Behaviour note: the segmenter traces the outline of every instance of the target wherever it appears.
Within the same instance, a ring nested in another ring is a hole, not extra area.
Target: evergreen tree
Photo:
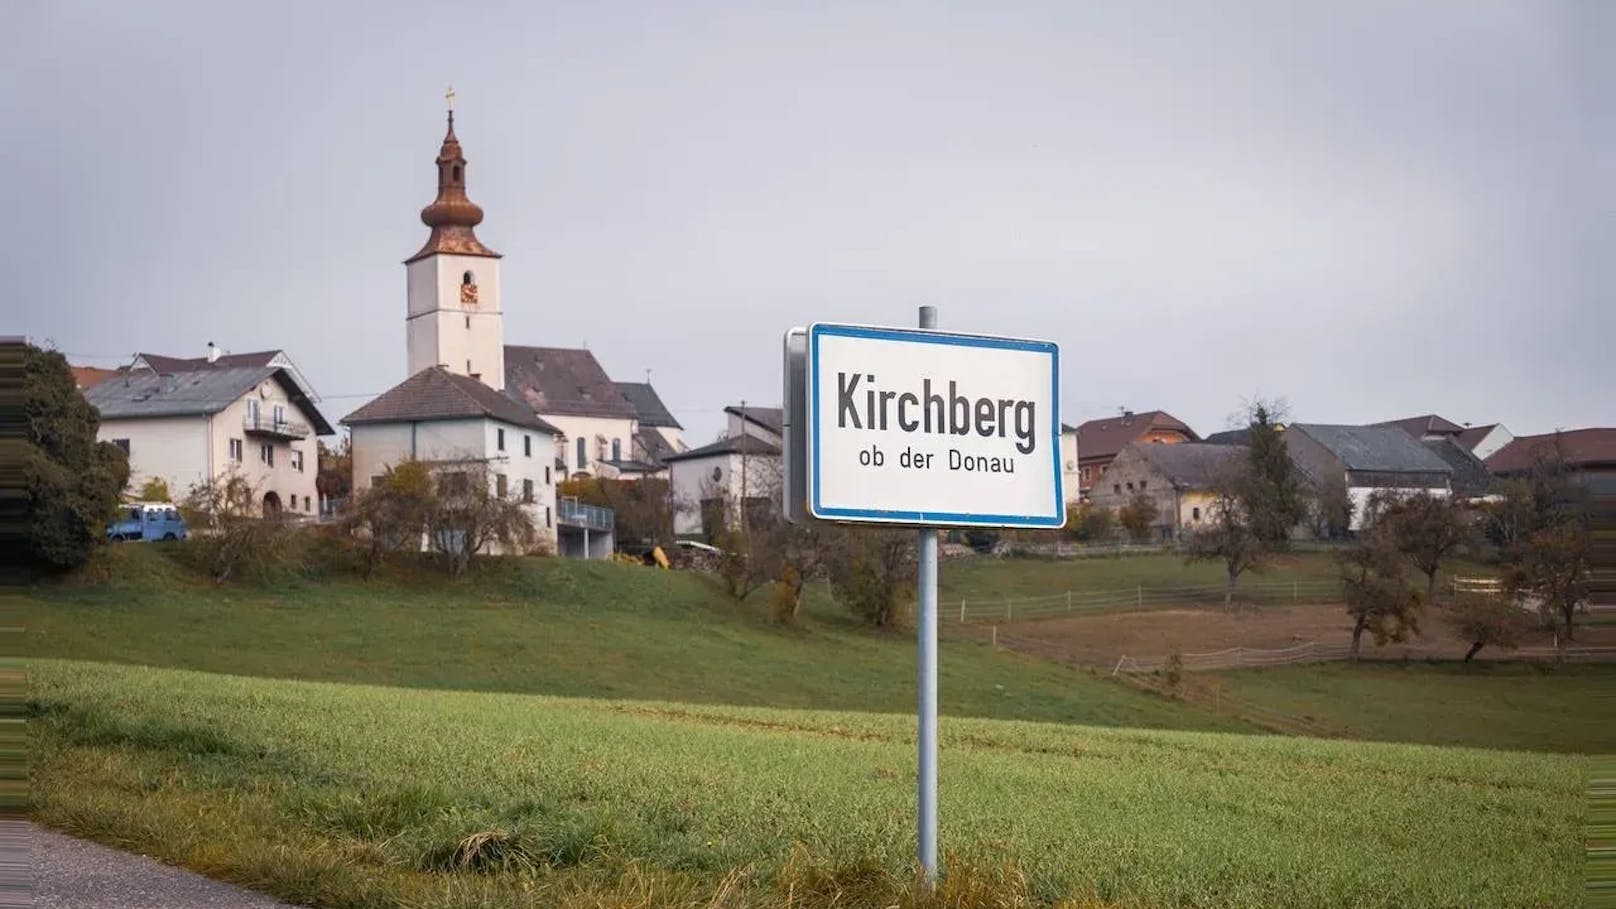
[[[6,434],[19,439],[22,519],[6,525],[21,531],[21,539],[3,547],[12,566],[34,571],[62,571],[82,565],[104,536],[106,526],[113,516],[129,477],[127,455],[114,444],[96,441],[100,416],[77,389],[64,355],[13,341],[0,356],[0,385],[9,401],[20,404],[20,431]]]
[[[1249,467],[1239,499],[1254,536],[1269,547],[1282,548],[1287,545],[1293,528],[1306,517],[1306,500],[1272,406],[1259,402],[1252,407],[1249,424]]]

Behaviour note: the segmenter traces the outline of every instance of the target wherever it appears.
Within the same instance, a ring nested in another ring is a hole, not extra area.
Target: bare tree
[[[533,543],[536,535],[532,517],[517,496],[499,488],[501,478],[486,460],[470,459],[435,466],[436,492],[427,520],[428,536],[432,549],[443,556],[452,574],[461,575],[466,571],[474,554],[499,548],[507,553],[524,553]]]
[[[1146,492],[1136,492],[1130,499],[1117,513],[1117,520],[1127,532],[1131,541],[1137,543],[1148,542],[1151,538],[1159,517],[1159,510],[1155,499]]]
[[[1213,485],[1213,504],[1209,507],[1208,524],[1191,535],[1188,541],[1187,553],[1190,560],[1222,561],[1226,572],[1225,607],[1231,607],[1239,577],[1247,571],[1260,569],[1269,553],[1269,546],[1258,538],[1242,509],[1238,475],[1232,474],[1217,479]]]
[[[1407,581],[1403,558],[1390,534],[1372,527],[1361,533],[1356,545],[1336,555],[1348,611],[1354,621],[1351,649],[1351,659],[1359,659],[1362,635],[1368,630],[1379,647],[1390,641],[1401,641],[1410,633],[1417,633],[1420,595]]]
[[[1508,541],[1501,552],[1506,588],[1515,599],[1536,603],[1547,624],[1557,628],[1557,639],[1563,647],[1575,640],[1575,615],[1585,610],[1592,583],[1591,568],[1593,549],[1590,494],[1568,462],[1557,438],[1552,448],[1539,458],[1526,475],[1506,487],[1505,498],[1495,512],[1509,515]]]

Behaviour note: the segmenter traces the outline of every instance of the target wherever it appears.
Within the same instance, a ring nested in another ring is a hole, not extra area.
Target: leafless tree
[[[486,459],[468,459],[434,465],[435,493],[427,519],[428,538],[432,549],[443,557],[452,574],[461,575],[466,571],[474,554],[499,549],[507,553],[523,553],[532,545],[536,535],[533,519],[519,498],[508,490],[499,490],[499,476]]]

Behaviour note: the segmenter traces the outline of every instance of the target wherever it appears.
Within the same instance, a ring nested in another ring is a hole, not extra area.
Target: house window
[[[1081,482],[1085,483],[1085,484],[1089,482],[1091,478],[1089,467],[1082,467],[1080,472]]]
[[[370,479],[370,486],[373,488],[381,486],[384,478],[383,475],[372,475]]]
[[[1134,483],[1130,481],[1126,483],[1126,487],[1130,492],[1134,490]]]
[[[250,424],[255,426],[259,423],[260,409],[259,401],[249,397],[246,402],[247,408],[247,417]]]
[[[291,463],[293,468],[299,472],[303,472],[304,468],[303,455],[303,451],[294,448],[291,452]]]
[[[1144,491],[1147,485],[1147,481],[1141,480],[1139,483],[1139,490]]]
[[[507,476],[499,473],[496,477],[496,491],[498,496],[502,499],[507,496],[508,486]]]
[[[505,451],[505,430],[502,428],[496,428],[496,445],[498,451]]]
[[[113,444],[120,449],[127,455],[130,453],[130,440],[127,438],[112,439]]]
[[[1199,506],[1192,507],[1192,521],[1197,522],[1201,521],[1201,510]]]
[[[290,507],[292,510],[296,510],[298,506],[298,495],[294,493],[289,496],[290,503]]]
[[[546,505],[545,512],[545,525],[547,529],[551,528],[552,522],[551,508]]]
[[[468,331],[471,327],[470,318],[468,314],[465,318],[465,327]]]
[[[534,484],[532,479],[523,479],[523,492],[522,499],[524,503],[531,504],[534,500]]]
[[[273,406],[272,413],[273,417],[273,421],[277,426],[282,425],[286,422],[284,406],[278,404]]]
[[[438,486],[440,493],[447,495],[466,495],[470,489],[469,476],[464,472],[456,471],[441,474],[438,479]]]
[[[1119,495],[1121,494],[1121,488],[1120,484],[1113,484],[1113,490],[1114,494]]]
[[[620,439],[614,439],[611,442],[611,449],[612,459],[614,462],[622,460],[621,459]]]
[[[586,439],[580,436],[576,441],[576,468],[581,470],[587,467],[587,443]]]
[[[267,466],[274,467],[274,449],[272,444],[265,443],[260,445],[260,461]]]
[[[525,457],[532,457],[532,441],[530,435],[524,435],[524,443],[523,448]]]
[[[238,463],[243,460],[243,440],[234,438],[228,440],[229,459]]]
[[[471,361],[469,358],[466,362],[466,372],[469,376],[472,374],[472,366]]]
[[[304,511],[307,513],[312,511],[312,497],[306,496],[304,498]]]
[[[551,484],[551,467],[546,465],[545,472],[545,485],[548,486]]]

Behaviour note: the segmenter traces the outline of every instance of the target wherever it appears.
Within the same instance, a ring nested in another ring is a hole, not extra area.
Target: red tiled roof
[[[1571,466],[1579,468],[1602,467],[1616,467],[1616,428],[1586,428],[1538,435],[1517,437],[1486,459],[1487,468],[1495,473],[1515,473],[1529,470],[1540,461],[1554,457],[1557,452]]]
[[[89,366],[71,366],[70,368],[77,388],[83,390],[92,387],[100,382],[117,374],[118,370]]]
[[[1183,434],[1192,442],[1200,439],[1189,426],[1171,415],[1159,410],[1086,421],[1076,427],[1077,450],[1081,461],[1096,458],[1113,458],[1127,445],[1153,430],[1176,431]]]

